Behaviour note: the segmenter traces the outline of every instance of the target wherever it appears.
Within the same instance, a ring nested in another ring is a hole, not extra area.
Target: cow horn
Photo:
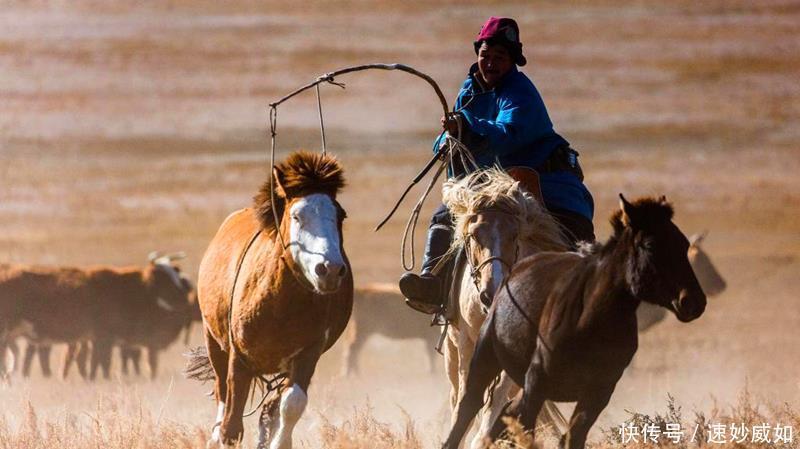
[[[695,246],[696,246],[702,243],[702,242],[706,237],[708,233],[708,230],[703,230],[702,232],[694,234],[689,238],[690,244],[690,245]]]
[[[186,253],[184,251],[180,251],[175,253],[171,253],[165,256],[171,262],[183,259],[187,257]]]
[[[157,259],[158,259],[162,256],[161,255],[159,251],[153,251],[148,254],[148,259],[151,264],[155,264]]]

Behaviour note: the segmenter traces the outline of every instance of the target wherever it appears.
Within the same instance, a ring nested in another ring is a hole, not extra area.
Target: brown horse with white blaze
[[[621,209],[612,218],[614,233],[607,243],[587,248],[582,253],[540,253],[520,261],[496,296],[481,330],[470,366],[464,394],[459,401],[453,427],[443,448],[456,449],[469,424],[481,406],[484,390],[502,370],[525,388],[504,411],[509,415],[519,417],[523,425],[531,431],[545,400],[578,401],[567,432],[561,439],[560,448],[583,449],[589,430],[607,404],[624,370],[638,349],[636,309],[643,300],[671,310],[681,322],[691,321],[702,315],[706,306],[706,298],[688,261],[689,242],[672,220],[673,210],[663,197],[658,200],[647,198],[629,204],[621,195]],[[505,426],[499,419],[491,432],[492,437],[498,436]]]
[[[197,287],[208,357],[214,373],[218,414],[210,444],[235,445],[243,436],[242,418],[251,384],[256,376],[281,373],[288,375],[281,395],[266,404],[262,413],[258,446],[273,449],[291,449],[293,428],[307,405],[307,390],[320,355],[331,347],[344,330],[351,314],[353,298],[353,281],[349,263],[342,246],[342,223],[346,215],[336,199],[337,192],[344,186],[343,172],[335,157],[296,151],[272,171],[272,185],[267,181],[255,198],[254,207],[234,212],[224,221],[203,257],[200,267]]]

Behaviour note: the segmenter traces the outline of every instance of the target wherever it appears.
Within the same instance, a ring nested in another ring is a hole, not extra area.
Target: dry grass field
[[[671,318],[641,336],[639,352],[591,435],[596,447],[617,446],[602,432],[638,414],[663,416],[671,393],[686,422],[779,422],[800,431],[800,176],[800,2],[787,0],[507,2],[444,1],[186,1],[0,1],[0,262],[58,265],[143,265],[150,250],[188,252],[184,268],[193,275],[213,232],[230,211],[247,205],[268,172],[267,104],[325,72],[353,64],[401,61],[435,77],[451,102],[474,56],[471,43],[481,23],[490,15],[514,16],[520,23],[529,65],[524,68],[540,89],[557,128],[579,151],[596,204],[595,225],[600,238],[606,238],[619,191],[629,197],[664,193],[675,205],[677,223],[688,233],[711,230],[705,246],[728,281],[728,290],[711,300],[704,317],[686,326]],[[371,232],[427,158],[442,110],[426,83],[402,73],[368,72],[343,77],[347,90],[322,86],[328,146],[344,163],[349,184],[340,201],[348,213],[344,238],[358,284],[398,278],[400,237],[411,199],[379,234]],[[111,381],[89,382],[14,376],[11,385],[0,389],[0,448],[204,448],[216,407],[204,394],[211,388],[181,378],[183,345],[176,344],[164,355],[161,376],[155,381],[116,374]],[[424,347],[376,338],[366,347],[360,377],[341,378],[338,346],[324,357],[310,390],[310,405],[295,434],[296,446],[310,448],[436,448],[448,426],[447,385],[442,368],[429,375]],[[278,157],[296,148],[320,148],[315,99],[310,92],[281,106],[278,117]],[[254,421],[248,420],[245,447],[253,447]],[[202,344],[197,327],[191,345]]]

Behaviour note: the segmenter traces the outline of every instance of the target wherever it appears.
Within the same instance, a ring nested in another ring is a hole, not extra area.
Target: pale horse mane
[[[469,219],[472,215],[488,209],[500,209],[511,213],[519,220],[520,230],[520,250],[524,253],[531,251],[565,251],[569,249],[569,243],[560,225],[534,196],[521,187],[514,179],[498,166],[474,172],[462,179],[451,179],[445,182],[443,188],[443,201],[450,211],[454,222],[455,234],[451,250],[456,250],[463,247]]]

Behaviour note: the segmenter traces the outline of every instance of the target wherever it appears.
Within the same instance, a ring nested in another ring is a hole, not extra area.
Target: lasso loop
[[[275,152],[277,129],[277,107],[284,102],[304,91],[314,87],[316,91],[321,135],[322,155],[326,154],[327,148],[319,85],[323,83],[331,84],[344,89],[346,84],[335,81],[335,77],[343,74],[371,69],[403,71],[422,78],[432,86],[442,106],[444,116],[454,119],[454,113],[450,112],[445,98],[437,83],[429,76],[409,66],[401,64],[388,64],[376,63],[349,67],[326,73],[320,76],[314,81],[269,104],[269,113],[271,140],[270,163],[270,185],[271,197],[274,205]],[[414,235],[416,226],[422,206],[438,178],[447,166],[453,167],[454,153],[465,170],[470,171],[478,167],[467,148],[455,137],[444,133],[445,142],[426,166],[411,183],[401,196],[394,207],[383,221],[376,227],[376,231],[382,227],[391,217],[412,187],[422,179],[437,161],[442,161],[441,165],[414,208],[405,229],[401,245],[401,263],[405,269],[410,270],[415,266]],[[273,216],[279,238],[284,249],[286,245],[280,230],[280,223],[277,211],[273,207]],[[408,264],[405,257],[409,234],[411,235],[410,242],[411,263]],[[458,136],[462,134],[462,121],[456,117],[458,125]]]

